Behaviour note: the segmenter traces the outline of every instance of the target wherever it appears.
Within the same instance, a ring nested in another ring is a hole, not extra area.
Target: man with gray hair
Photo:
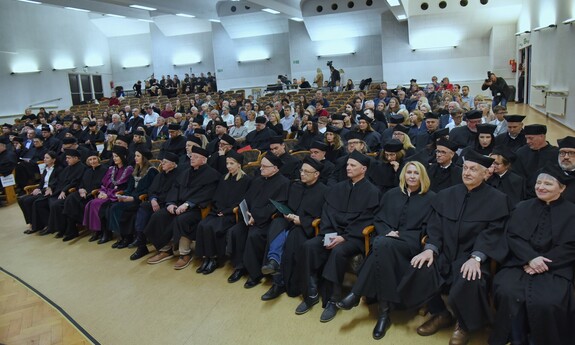
[[[111,118],[112,118],[112,122],[108,124],[108,126],[107,130],[114,130],[118,132],[118,135],[124,135],[125,133],[125,125],[121,120],[120,116],[117,114],[113,114]]]

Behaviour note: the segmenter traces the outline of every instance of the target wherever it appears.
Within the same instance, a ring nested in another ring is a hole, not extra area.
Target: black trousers
[[[235,218],[233,215],[229,216],[218,216],[214,214],[209,214],[206,218],[199,222],[196,233],[196,240],[195,253],[198,258],[210,258],[221,257],[225,255],[226,239],[228,231],[235,223]]]
[[[232,264],[235,269],[241,269],[245,268],[243,258],[246,242],[248,234],[248,228],[242,220],[240,222],[231,227],[228,232],[227,241],[226,253],[230,258]]]

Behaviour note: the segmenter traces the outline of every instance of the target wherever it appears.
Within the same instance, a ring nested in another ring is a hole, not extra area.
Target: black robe
[[[568,184],[567,182],[566,188],[562,194],[562,197],[571,202],[575,203],[575,171],[569,171],[571,172],[566,172],[571,178],[570,177]]]
[[[512,167],[512,171],[516,173],[525,179],[526,187],[526,198],[532,198],[536,196],[534,188],[537,177],[540,169],[548,163],[557,164],[559,149],[552,145],[549,144],[539,150],[532,150],[526,145],[516,151],[517,158]]]
[[[218,151],[217,151],[213,153],[212,153],[208,159],[207,163],[210,166],[221,174],[224,175],[228,173],[228,170],[226,164],[226,155],[220,155]],[[214,140],[218,140],[220,139],[216,139]]]
[[[357,280],[352,290],[358,296],[376,297],[381,301],[400,303],[400,298],[397,291],[397,287],[409,265],[411,258],[421,251],[421,239],[431,212],[431,203],[435,195],[431,190],[424,194],[414,193],[408,196],[397,187],[392,189],[382,197],[379,208],[375,216],[374,223],[376,234],[372,242],[372,248],[361,269]],[[385,236],[391,231],[399,231],[399,237],[393,237]]]
[[[299,179],[299,169],[301,165],[301,161],[287,152],[279,157],[283,164],[280,169],[280,173],[290,180]]]
[[[495,146],[499,146],[502,145],[507,147],[513,152],[517,152],[517,150],[526,144],[526,139],[522,130],[519,135],[515,138],[511,137],[508,132],[500,134],[495,137]]]
[[[433,164],[427,167],[427,172],[431,182],[430,189],[431,190],[437,193],[438,192],[449,187],[462,183],[462,168],[452,163],[446,168],[442,168],[437,164]]]
[[[171,152],[175,154],[179,157],[186,154],[186,138],[181,135],[176,136],[178,137],[173,137],[167,140],[162,145],[158,158],[160,160],[164,158],[164,152]]]
[[[480,329],[491,320],[491,311],[487,294],[487,279],[489,275],[489,258],[499,261],[504,259],[506,252],[503,230],[509,214],[507,196],[484,183],[469,192],[464,183],[439,191],[432,204],[432,213],[427,226],[428,238],[424,249],[431,249],[437,255],[431,267],[424,266],[420,269],[410,267],[401,282],[399,289],[402,300],[408,307],[416,306],[439,294],[444,286],[449,288],[449,301],[458,320],[464,324],[465,329],[472,331]],[[460,272],[461,267],[472,255],[476,255],[482,258],[481,268],[482,274],[480,279],[469,281],[463,278]]]
[[[245,140],[245,146],[249,145],[253,149],[257,149],[261,151],[268,151],[270,143],[271,138],[275,136],[275,132],[270,129],[266,127],[260,131],[254,130],[248,133]]]
[[[478,138],[477,132],[472,132],[466,125],[461,127],[457,127],[453,129],[449,132],[449,139],[460,147],[476,147]]]
[[[573,290],[573,266],[575,262],[575,233],[572,228],[575,223],[575,204],[561,198],[548,205],[539,199],[529,199],[518,204],[508,223],[507,238],[510,254],[503,263],[503,268],[495,277],[494,284],[495,300],[498,311],[489,344],[506,344],[510,333],[511,322],[521,309],[526,312],[531,338],[534,344],[571,344],[575,336],[574,326],[575,320],[575,296]],[[524,272],[523,266],[540,255],[553,261],[546,263],[550,270],[543,273],[530,275]]]
[[[524,179],[520,176],[516,174],[511,171],[507,171],[503,176],[501,176],[495,173],[487,180],[487,184],[502,192],[506,194],[510,203],[510,209],[513,209],[520,201],[524,200],[525,196],[525,183]]]
[[[399,174],[401,171],[401,161],[400,166],[396,172],[393,167],[390,163],[379,160],[374,160],[370,166],[368,172],[368,176],[371,182],[380,189],[381,193],[384,194],[391,189],[395,187],[399,184]]]

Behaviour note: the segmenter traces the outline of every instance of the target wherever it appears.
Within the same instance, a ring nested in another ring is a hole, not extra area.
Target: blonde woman
[[[492,110],[491,107],[491,103],[487,102],[480,102],[477,109],[482,112],[482,116],[481,121],[482,119],[482,124],[490,123],[491,121],[495,120],[495,115]]]
[[[316,84],[317,88],[321,88],[323,86],[323,82],[324,78],[321,68],[317,68],[315,77],[313,83]]]

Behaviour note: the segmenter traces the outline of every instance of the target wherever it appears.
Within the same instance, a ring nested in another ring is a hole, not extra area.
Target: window
[[[77,105],[86,103],[94,99],[99,99],[104,96],[103,92],[103,88],[102,79],[101,75],[77,74],[69,74],[69,79],[71,96],[73,105]]]

